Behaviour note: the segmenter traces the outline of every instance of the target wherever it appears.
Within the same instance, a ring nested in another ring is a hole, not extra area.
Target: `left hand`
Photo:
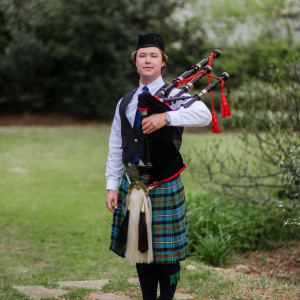
[[[154,114],[150,116],[143,119],[142,124],[142,129],[144,134],[149,134],[161,128],[166,125],[167,125],[166,117],[166,113],[160,113],[158,114]]]

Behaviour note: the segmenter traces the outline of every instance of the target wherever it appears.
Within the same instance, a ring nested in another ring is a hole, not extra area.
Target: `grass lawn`
[[[131,288],[127,281],[127,277],[136,277],[135,267],[121,259],[109,251],[111,216],[105,205],[105,170],[108,147],[109,128],[104,126],[96,127],[0,127],[0,299],[29,299],[15,292],[11,285],[35,285],[56,286],[56,281],[69,280],[88,280],[109,278],[114,280],[104,288],[107,290],[121,290],[131,294]],[[237,279],[221,275],[217,271],[207,268],[192,258],[183,263],[182,280],[179,287],[187,292],[192,292],[199,297],[211,297],[208,299],[277,299],[273,297],[279,291],[287,295],[296,295],[295,287],[262,278],[250,279],[242,276]],[[233,135],[224,134],[217,136],[209,133],[205,134],[186,133],[182,150],[182,154],[196,147],[205,150],[213,138],[222,138],[230,144],[236,139]],[[193,183],[187,169],[183,174],[183,178],[187,192],[201,191]],[[69,296],[73,299],[82,299],[87,292],[79,290]],[[198,267],[197,271],[190,272],[185,269],[186,265],[192,263]],[[269,294],[271,298],[255,297],[258,289],[262,291],[259,295]],[[133,299],[140,299],[140,293],[132,293]],[[293,298],[276,298],[280,299],[295,299]],[[252,294],[254,298],[248,298]]]

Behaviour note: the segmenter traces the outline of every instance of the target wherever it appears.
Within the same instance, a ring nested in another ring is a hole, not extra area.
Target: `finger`
[[[148,134],[152,132],[152,128],[150,127],[147,128],[147,129],[143,131],[144,134]]]
[[[117,209],[117,204],[115,200],[113,198],[111,202],[110,201],[111,206],[110,204],[111,210],[111,212],[114,212],[114,209]]]
[[[143,128],[142,129],[144,134],[150,133],[152,129],[152,128],[150,125],[149,127]]]
[[[112,202],[108,201],[106,204],[109,211],[111,211],[113,214],[114,211],[112,207]]]
[[[149,118],[144,118],[146,119],[143,119],[141,123],[143,127],[147,122],[147,119]]]
[[[142,122],[142,128],[145,129],[147,129],[150,125],[151,127],[151,123],[147,121],[144,120],[146,120],[145,118],[143,121],[146,121],[144,123]]]
[[[116,199],[114,202],[114,208],[117,209],[118,207],[118,203]]]

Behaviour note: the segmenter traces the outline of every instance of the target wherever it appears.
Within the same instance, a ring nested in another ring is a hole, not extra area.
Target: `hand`
[[[117,191],[113,190],[107,190],[106,201],[106,205],[109,211],[112,211],[110,212],[114,213],[114,209],[117,209],[118,205],[118,195]]]
[[[161,128],[166,125],[167,125],[166,117],[166,113],[161,113],[157,114],[154,114],[150,116],[143,119],[142,124],[142,129],[144,134],[148,134],[153,132]]]

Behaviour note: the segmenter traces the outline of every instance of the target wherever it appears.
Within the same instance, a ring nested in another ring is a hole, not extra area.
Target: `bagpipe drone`
[[[123,156],[123,162],[126,166],[129,159],[129,155],[138,154],[139,158],[149,170],[149,176],[148,187],[143,183],[139,181],[131,181],[127,173],[129,184],[127,200],[126,215],[121,226],[117,240],[117,247],[123,250],[125,258],[131,262],[144,263],[149,263],[153,261],[152,246],[151,219],[151,202],[149,196],[149,191],[157,185],[168,181],[174,178],[182,172],[186,167],[179,151],[181,143],[181,139],[183,128],[171,126],[165,126],[149,134],[143,134],[141,125],[132,137],[130,142],[123,147],[128,147],[126,162]],[[139,95],[138,104],[138,110],[141,111],[142,119],[154,114],[172,111],[170,104],[181,100],[185,100],[177,110],[185,109],[191,106],[195,101],[200,101],[203,96],[210,93],[211,98],[212,120],[211,128],[214,133],[221,133],[213,103],[213,99],[212,90],[221,83],[221,117],[225,118],[231,115],[223,89],[224,83],[230,76],[225,72],[218,77],[210,75],[212,69],[211,64],[212,60],[218,58],[222,53],[218,50],[214,50],[209,57],[202,60],[170,83],[165,85],[154,95],[146,92]],[[202,77],[208,77],[208,85],[199,93],[192,96],[184,96]],[[169,97],[171,90],[185,84],[176,94],[175,96]],[[217,79],[212,83],[210,83],[210,78]]]

